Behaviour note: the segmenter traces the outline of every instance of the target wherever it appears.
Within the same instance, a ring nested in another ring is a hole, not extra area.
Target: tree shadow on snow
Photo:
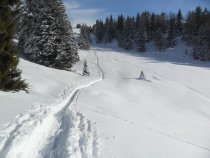
[[[144,59],[144,63],[160,63],[167,62],[178,65],[184,65],[189,66],[206,68],[206,69],[210,70],[210,62],[208,61],[204,62],[206,61],[193,60],[192,55],[193,54],[187,53],[189,54],[185,54],[184,50],[177,50],[177,53],[172,50],[174,49],[168,49],[164,52],[151,51],[142,53],[135,50],[126,50],[117,46],[117,44],[94,44],[94,46],[93,50],[100,51],[107,53],[111,51],[118,53],[124,54],[128,54],[131,56],[142,58],[140,57],[143,57],[147,59]],[[145,62],[145,60],[146,60],[148,61]]]
[[[130,80],[136,80],[148,82],[153,82],[151,80],[147,79],[135,78],[123,77],[123,79]]]

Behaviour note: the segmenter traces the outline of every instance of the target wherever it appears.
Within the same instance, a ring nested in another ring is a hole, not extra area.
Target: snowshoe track
[[[81,83],[76,87],[69,89],[65,90],[59,101],[57,102],[55,106],[45,106],[39,105],[33,108],[27,112],[23,114],[18,115],[11,123],[6,126],[4,130],[0,131],[0,158],[71,158],[95,158],[99,157],[100,152],[96,129],[95,128],[95,124],[85,118],[85,116],[76,110],[76,102],[80,92],[82,89],[90,86],[102,80],[104,76],[98,62],[99,62],[98,58],[95,52],[93,52],[96,57],[96,64],[98,68],[100,78],[88,83],[87,82]]]

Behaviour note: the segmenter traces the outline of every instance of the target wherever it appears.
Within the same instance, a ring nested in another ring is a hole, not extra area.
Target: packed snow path
[[[16,117],[15,121],[8,124],[4,130],[0,132],[0,158],[71,158],[95,158],[99,157],[99,147],[97,135],[94,123],[85,118],[83,114],[77,111],[75,107],[76,105],[77,99],[82,89],[90,86],[102,80],[104,76],[102,70],[99,65],[99,60],[96,53],[93,52],[96,58],[96,64],[98,67],[99,78],[94,80],[90,82],[79,83],[78,86],[70,88],[65,90],[60,100],[53,106],[39,106],[27,112]]]

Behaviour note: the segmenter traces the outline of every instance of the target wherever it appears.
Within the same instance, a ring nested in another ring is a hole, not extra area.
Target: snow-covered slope
[[[186,55],[183,45],[179,44],[175,49],[170,49],[163,53],[156,52],[150,47],[149,53],[141,54],[134,52],[127,52],[119,48],[115,45],[96,45],[92,47],[90,51],[80,51],[80,56],[82,60],[73,68],[73,72],[69,72],[51,69],[22,60],[20,66],[23,70],[23,74],[31,86],[29,94],[22,93],[8,93],[0,92],[0,129],[0,158],[65,158],[69,157],[74,158],[129,158],[127,157],[138,158],[142,157],[151,158],[210,158],[210,86],[209,82],[210,76],[210,64],[191,60],[190,55]],[[81,73],[83,61],[86,57],[91,75],[90,77],[81,77]],[[138,78],[142,69],[146,77],[145,81]],[[9,122],[5,127],[2,125]]]
[[[30,85],[30,94],[25,94],[24,92],[18,93],[5,93],[1,92],[0,106],[1,116],[0,114],[1,124],[1,128],[3,128],[0,132],[0,158],[50,158],[65,158],[70,157],[75,158],[84,156],[88,158],[99,157],[99,150],[97,138],[97,134],[94,123],[87,119],[83,114],[76,110],[75,105],[81,90],[90,86],[102,80],[102,73],[99,67],[97,55],[92,52],[88,52],[81,51],[80,54],[82,60],[71,70],[74,72],[69,72],[51,69],[22,60],[20,65],[23,69],[23,76],[26,78]],[[80,75],[83,67],[83,57],[85,57],[89,65],[91,76],[87,77],[83,77]],[[7,125],[3,126],[5,122],[12,119]],[[34,105],[31,108],[30,105]]]
[[[140,54],[133,52],[128,53],[111,45],[107,46],[97,46],[93,48],[98,55],[105,77],[103,81],[93,87],[83,90],[78,103],[78,109],[90,119],[98,123],[98,130],[102,145],[102,157],[135,158],[145,157],[150,158],[163,158],[167,157],[174,158],[210,158],[210,152],[210,67],[209,63],[205,63],[194,61],[187,55],[185,55],[183,47],[179,45],[173,50],[171,49],[164,53],[155,52],[151,52],[144,54]],[[137,80],[142,69],[145,73],[147,80]]]

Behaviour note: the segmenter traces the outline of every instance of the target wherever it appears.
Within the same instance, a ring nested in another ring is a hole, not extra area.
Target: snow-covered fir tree
[[[91,49],[90,48],[90,39],[89,30],[87,25],[82,25],[80,28],[80,35],[78,44],[80,49],[87,50]]]
[[[96,43],[102,43],[104,39],[104,24],[102,20],[96,20],[96,23],[93,28],[94,28],[94,34],[96,37]]]
[[[136,40],[137,50],[140,52],[145,52],[146,50],[147,36],[146,28],[145,28],[144,24],[141,24],[137,29],[136,36]]]
[[[182,22],[183,18],[181,10],[179,8],[179,10],[176,16],[176,33],[178,36],[182,35],[183,31],[183,23]]]
[[[58,49],[62,50],[58,53],[58,54],[55,60],[55,64],[54,66],[55,68],[64,69],[68,69],[72,67],[72,65],[79,61],[78,51],[78,47],[79,48],[75,38],[74,39],[72,27],[68,19],[68,17],[66,13],[65,12],[65,8],[64,4],[62,0],[55,0],[53,1],[58,1],[58,11],[56,16],[55,14],[55,18],[57,18],[57,23],[59,23],[60,24],[57,30],[56,29],[56,33],[58,36],[56,42],[58,42]]]
[[[168,41],[168,45],[167,43],[168,47],[172,48],[176,45],[175,40],[175,32],[176,34],[175,27],[175,19],[174,15],[170,15],[169,26],[168,35],[167,39]]]
[[[205,61],[210,60],[210,35],[209,37],[210,33],[210,27],[206,24],[200,27],[198,36],[196,38],[196,44],[194,44],[193,49],[193,55],[194,59],[197,59]]]
[[[165,43],[164,35],[163,34],[160,28],[156,31],[155,36],[155,45],[159,52],[160,50],[160,52],[164,51],[165,46],[164,42]]]
[[[132,17],[127,17],[126,21],[125,21],[121,38],[119,42],[121,44],[118,44],[123,46],[121,47],[127,50],[129,50],[133,48],[133,29],[134,25],[133,27],[133,22],[131,18]]]
[[[18,0],[14,1],[2,0],[0,2],[0,90],[7,91],[16,91],[23,90],[27,91],[27,85],[21,77],[21,72],[17,67],[19,60],[17,56],[17,50],[13,40],[16,29],[15,31],[15,24],[17,17],[18,13],[17,6],[19,5],[20,1]]]
[[[105,43],[111,43],[114,38],[115,38],[116,30],[116,23],[114,21],[112,16],[108,17],[107,17],[105,21],[104,27],[105,31],[104,40]]]
[[[133,40],[131,32],[127,29],[125,28],[123,32],[123,34],[121,38],[121,40],[119,45],[122,45],[123,48],[127,50],[131,50],[133,47]]]
[[[90,75],[90,71],[89,73],[87,62],[85,58],[83,68],[83,74],[81,75],[85,76],[89,76]]]
[[[19,47],[23,56],[31,61],[50,67],[62,69],[67,69],[71,68],[73,64],[79,60],[78,53],[78,47],[76,42],[73,36],[73,32],[71,26],[65,13],[65,8],[63,2],[60,0],[50,0],[46,1],[38,0],[26,0],[23,6],[23,15],[21,19],[21,24],[19,38]]]

